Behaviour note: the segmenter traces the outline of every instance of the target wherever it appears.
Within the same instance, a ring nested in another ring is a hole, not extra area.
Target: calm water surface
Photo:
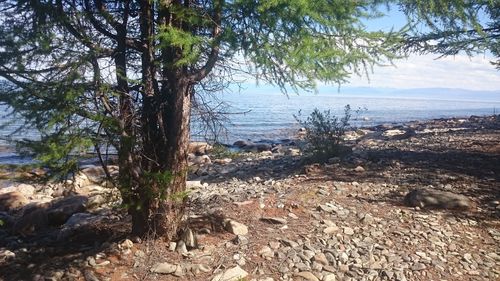
[[[349,104],[353,110],[362,109],[357,113],[353,112],[353,119],[352,124],[358,126],[368,126],[386,123],[400,123],[415,120],[424,120],[451,117],[467,117],[471,115],[490,115],[496,113],[500,110],[500,101],[460,100],[440,100],[431,98],[380,97],[368,96],[343,96],[339,94],[314,94],[292,95],[288,97],[278,93],[264,93],[251,95],[239,94],[226,94],[223,99],[230,105],[233,112],[249,112],[242,114],[230,115],[231,123],[227,125],[229,132],[226,140],[230,142],[240,139],[249,139],[253,140],[285,138],[294,133],[299,126],[293,115],[301,111],[304,120],[315,108],[322,110],[329,110],[342,117],[344,105]]]
[[[227,110],[234,113],[242,113],[228,115],[230,122],[226,124],[229,134],[221,135],[221,141],[231,143],[239,139],[249,139],[254,140],[287,138],[293,135],[300,126],[295,119],[293,115],[300,111],[304,119],[315,108],[322,110],[330,110],[341,117],[345,105],[349,104],[353,110],[360,108],[365,109],[353,114],[352,124],[358,126],[368,126],[386,123],[399,123],[408,121],[452,117],[466,117],[472,115],[491,115],[500,111],[500,93],[497,99],[482,100],[471,97],[467,100],[443,100],[435,99],[435,96],[412,98],[402,96],[394,97],[385,97],[374,95],[367,96],[355,95],[342,95],[338,93],[316,94],[308,93],[286,96],[278,92],[267,92],[249,94],[241,93],[224,94],[221,99],[228,104]],[[17,128],[22,120],[3,115],[0,123],[10,122],[10,124],[2,127],[0,131],[1,140],[0,145],[5,147],[10,144],[4,139]],[[34,131],[25,131],[13,135],[12,139],[36,138],[38,134]],[[200,139],[196,125],[193,125],[193,138]],[[0,111],[6,112],[6,107],[0,107]]]

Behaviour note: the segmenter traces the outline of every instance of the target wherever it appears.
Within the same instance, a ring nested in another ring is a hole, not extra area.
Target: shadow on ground
[[[0,259],[0,280],[42,280],[52,277],[56,280],[60,280],[63,274],[68,277],[75,271],[85,272],[87,268],[83,266],[88,257],[107,250],[113,243],[124,239],[130,230],[130,223],[100,216],[95,220],[77,227],[73,230],[64,227],[64,224],[72,214],[66,214],[64,222],[57,221],[65,216],[51,213],[52,209],[45,204],[28,208],[29,212],[25,211],[23,216],[17,219],[15,224],[5,224],[0,229],[0,248],[3,252],[8,251],[15,252],[15,256],[3,255],[3,260]],[[49,205],[68,209],[70,205],[60,206],[56,205],[62,200],[53,200]],[[87,218],[92,218],[92,214],[84,213],[80,210],[73,215],[87,215]],[[24,223],[28,220],[28,224],[22,228],[18,227],[19,222]],[[68,197],[81,200],[83,196]],[[47,212],[49,217],[54,215],[47,221]],[[46,216],[37,215],[42,213]],[[76,279],[78,274],[74,274]]]

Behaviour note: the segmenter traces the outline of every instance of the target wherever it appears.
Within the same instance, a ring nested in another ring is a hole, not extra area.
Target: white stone
[[[343,230],[344,234],[348,235],[352,235],[354,234],[354,230],[352,228],[348,227],[344,227]]]
[[[6,193],[13,192],[17,191],[25,196],[30,197],[28,196],[33,196],[35,192],[35,187],[31,185],[22,183],[20,184],[14,184],[7,187],[1,188],[0,189],[0,194]]]
[[[125,239],[120,245],[121,248],[124,249],[131,249],[133,246],[134,245],[132,241],[128,239]]]
[[[365,170],[362,166],[358,166],[353,170],[356,172],[360,173],[365,171]]]
[[[324,274],[322,281],[336,281],[336,275],[334,274],[326,274],[325,276]]]
[[[272,258],[274,255],[274,253],[272,249],[268,246],[265,246],[263,247],[262,248],[258,253],[260,253],[258,254],[265,258]]]
[[[248,273],[240,267],[239,266],[235,266],[235,267],[229,269],[222,273],[218,274],[211,279],[213,281],[235,281],[244,280],[243,278],[247,277]]]
[[[186,188],[191,189],[201,188],[203,187],[203,183],[202,185],[201,181],[197,180],[194,180],[190,181],[186,181]]]
[[[233,220],[227,220],[225,224],[225,226],[226,230],[236,235],[247,235],[248,233],[248,227],[245,225],[241,223],[237,222]]]
[[[406,132],[407,131],[397,129],[393,129],[391,130],[386,130],[382,135],[385,137],[392,137],[405,134]]]
[[[305,272],[299,272],[294,274],[294,276],[300,277],[308,281],[319,281],[319,280],[315,275],[310,272],[303,271]]]
[[[156,273],[166,274],[170,274],[175,272],[177,268],[177,265],[165,262],[163,263],[158,263],[154,265],[153,266],[150,271]]]
[[[326,228],[322,231],[326,234],[332,234],[338,232],[339,228],[336,226],[330,226]]]

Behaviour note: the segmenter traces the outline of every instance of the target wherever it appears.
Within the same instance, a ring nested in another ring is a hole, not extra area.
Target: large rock
[[[234,141],[233,146],[235,146],[241,148],[245,147],[246,146],[250,146],[255,145],[250,141],[243,140],[239,140],[235,142]]]
[[[0,230],[2,226],[3,227],[11,227],[14,223],[14,218],[9,214],[5,212],[0,212]]]
[[[29,200],[20,192],[16,191],[0,194],[0,211],[10,211],[18,209],[28,204]]]
[[[83,212],[86,210],[86,206],[88,198],[84,196],[73,196],[67,197],[53,202],[47,210],[47,215],[49,224],[54,225],[61,225],[65,223],[73,214]]]
[[[190,156],[188,156],[188,159],[189,165],[206,165],[211,164],[211,160],[209,156],[207,155],[195,156],[194,154],[190,154]]]
[[[414,189],[407,194],[404,199],[405,205],[413,207],[428,208],[448,209],[461,210],[466,210],[472,208],[473,204],[471,200],[465,196],[449,192],[436,190],[426,189]]]
[[[106,219],[106,216],[101,215],[97,215],[86,213],[75,213],[65,222],[60,231],[57,237],[57,241],[66,241],[72,236],[76,234],[81,233],[84,228],[91,225],[95,225],[102,221]]]
[[[91,183],[95,183],[99,184],[103,182],[102,181],[106,180],[106,173],[103,167],[101,166],[94,165],[90,165],[82,169],[80,173],[81,173],[85,174],[88,179]],[[118,166],[113,165],[109,165],[106,167],[111,177],[115,176],[117,175],[119,170]]]
[[[258,152],[271,151],[272,149],[272,145],[264,143],[260,143],[255,145]]]
[[[83,196],[72,196],[51,202],[41,203],[32,203],[24,207],[22,211],[22,215],[20,217],[15,223],[13,229],[15,233],[27,234],[47,227],[50,225],[58,226],[64,224],[73,214],[83,212],[86,210],[87,197]]]
[[[301,153],[300,149],[296,148],[287,148],[289,149],[285,150],[285,155],[294,156],[299,156]]]
[[[213,147],[209,144],[205,142],[190,142],[189,145],[188,152],[197,155],[204,155],[208,153]]]
[[[93,184],[93,183],[86,174],[82,172],[78,172],[74,177],[73,180],[70,180],[66,181],[67,184],[75,187],[80,188]]]
[[[256,144],[250,144],[243,146],[239,147],[246,152],[258,152],[271,151],[272,149],[272,145],[264,143],[260,143]]]
[[[411,129],[404,130],[396,129],[391,129],[383,132],[382,135],[383,136],[387,138],[396,140],[400,140],[404,139],[409,138],[415,135],[415,131]]]
[[[14,192],[18,192],[24,195],[25,196],[33,196],[35,192],[35,187],[31,185],[22,183],[15,183],[11,185],[6,187],[0,188],[0,193],[7,193]]]
[[[101,184],[107,180],[106,176],[106,172],[104,170],[102,166],[92,165],[88,165],[78,172],[72,180],[68,180],[67,183],[77,187],[83,187],[94,184]],[[114,165],[107,165],[107,169],[111,177],[117,177],[119,170],[118,166]]]
[[[13,233],[19,234],[26,235],[31,233],[48,227],[48,219],[46,210],[48,203],[40,204],[36,203],[32,203],[24,208],[22,216],[14,223],[13,229]]]

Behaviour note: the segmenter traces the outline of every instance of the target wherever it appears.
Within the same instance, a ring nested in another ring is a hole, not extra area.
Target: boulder
[[[414,189],[407,194],[404,199],[405,205],[413,207],[428,208],[444,209],[463,210],[467,210],[473,207],[473,203],[470,199],[463,195],[456,194],[451,192],[435,190],[427,189]]]
[[[190,161],[192,165],[202,165],[211,164],[211,160],[209,156],[207,155],[203,155],[199,156],[195,156],[192,158],[190,160],[188,156],[188,161]]]
[[[99,165],[93,165],[85,167],[81,171],[81,173],[84,173],[91,182],[96,183],[100,183],[104,180],[106,179],[106,173],[103,167]],[[108,165],[107,168],[108,171],[112,177],[117,175],[119,171],[119,170],[118,166],[114,165]]]
[[[22,183],[16,183],[11,185],[0,189],[0,193],[7,193],[14,192],[18,192],[24,195],[25,196],[33,196],[35,192],[35,187],[31,185]]]
[[[299,156],[301,153],[300,149],[296,148],[289,148],[285,151],[285,155],[294,156]]]
[[[16,191],[0,194],[0,211],[10,211],[14,210],[19,209],[29,203],[29,200],[25,197],[23,193]]]
[[[246,146],[252,146],[253,144],[252,142],[243,140],[239,140],[235,142],[234,141],[233,146],[235,146],[241,148],[245,147]]]
[[[86,206],[87,209],[91,209],[98,208],[104,205],[109,202],[109,198],[106,197],[100,194],[96,194],[90,197],[89,198],[87,203]]]
[[[383,132],[382,135],[383,136],[387,138],[396,140],[400,140],[404,139],[409,138],[415,135],[415,131],[411,129],[405,130],[395,129],[391,129]]]
[[[106,219],[106,216],[101,215],[97,215],[86,213],[75,213],[65,222],[57,236],[57,241],[66,241],[72,236],[82,232],[82,229],[90,225],[94,225]]]
[[[13,225],[15,221],[13,217],[7,213],[5,212],[0,212],[0,228],[3,227],[7,227],[7,228],[12,226]]]
[[[264,143],[260,143],[255,145],[258,152],[271,151],[272,149],[272,145]]]
[[[65,182],[69,185],[74,186],[78,188],[85,187],[85,186],[93,184],[93,183],[86,174],[82,172],[78,172],[74,177],[74,179],[72,180],[68,180]]]
[[[270,144],[262,143],[258,143],[260,144],[250,144],[243,146],[239,147],[246,152],[258,152],[271,151],[272,147]]]
[[[208,153],[213,147],[209,144],[205,142],[191,142],[190,144],[189,142],[188,153],[192,153],[196,155],[204,155]]]
[[[48,221],[50,225],[61,225],[65,223],[73,214],[83,212],[86,210],[86,206],[88,198],[84,196],[73,196],[67,197],[53,202],[47,210],[47,215]]]
[[[25,235],[45,228],[51,225],[59,226],[65,224],[73,214],[82,212],[86,210],[87,197],[81,196],[70,196],[56,201],[43,203],[35,202],[25,206],[22,210],[22,214],[18,220],[14,223],[13,230],[14,233],[19,233]]]
[[[26,235],[31,233],[48,227],[48,220],[47,213],[45,208],[47,207],[48,203],[41,204],[33,203],[24,208],[22,216],[14,223],[13,229],[13,233],[18,234]]]

